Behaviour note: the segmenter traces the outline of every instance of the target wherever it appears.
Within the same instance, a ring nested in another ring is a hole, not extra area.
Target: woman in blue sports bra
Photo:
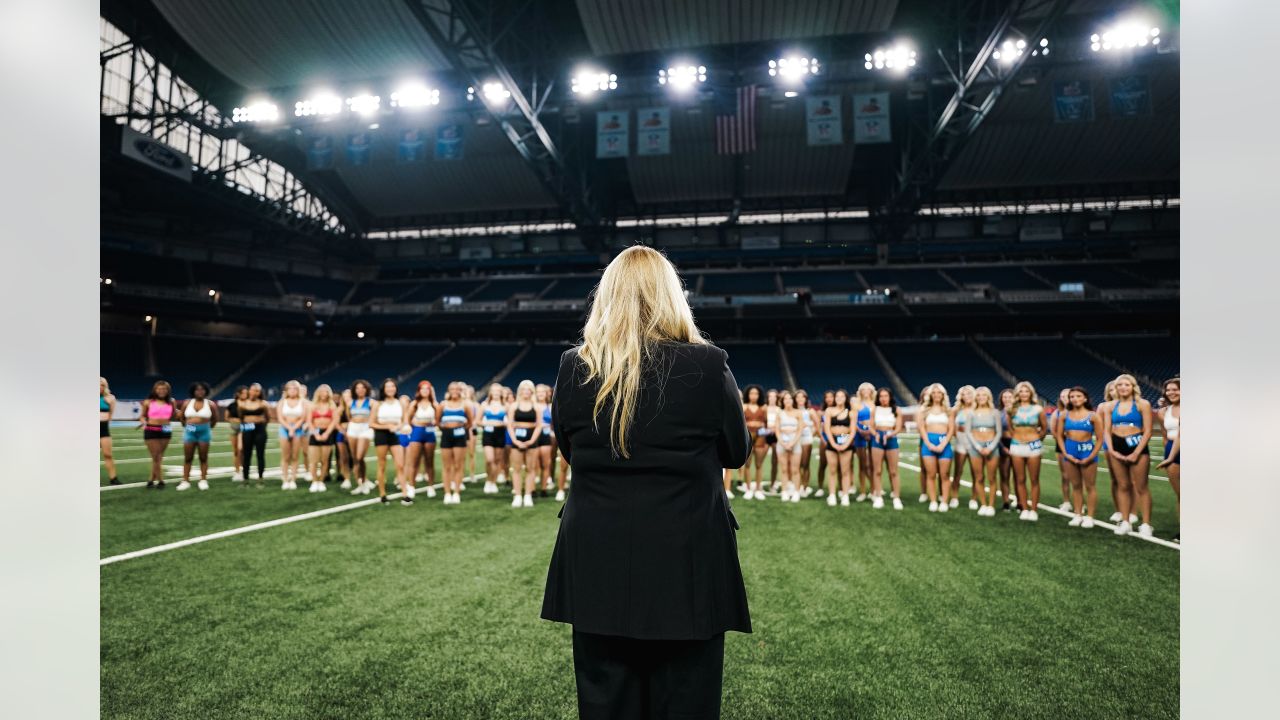
[[[1052,434],[1058,424],[1058,418],[1062,411],[1069,407],[1069,394],[1072,388],[1061,388],[1056,404],[1051,405],[1047,404],[1045,409],[1047,426]],[[1059,506],[1059,510],[1066,512],[1071,512],[1073,508],[1070,500],[1071,496],[1071,486],[1066,475],[1060,472],[1062,502]],[[1055,449],[1058,455],[1063,453],[1061,445],[1057,445]],[[1065,461],[1059,456],[1060,468]]]
[[[1137,505],[1136,511],[1143,520],[1137,531],[1142,537],[1152,537],[1151,513],[1152,503],[1148,485],[1150,458],[1148,445],[1152,430],[1152,408],[1149,402],[1141,398],[1139,385],[1133,375],[1123,374],[1115,379],[1116,398],[1104,418],[1112,473],[1118,484],[1120,506],[1119,511],[1123,517],[1115,532],[1120,535],[1126,534],[1132,530],[1128,516],[1136,510],[1129,504],[1129,492],[1131,488]]]
[[[1177,514],[1180,521],[1180,378],[1171,378],[1163,384],[1165,398],[1167,405],[1164,409],[1161,416],[1165,440],[1164,445],[1165,459],[1156,467],[1166,470],[1170,484],[1175,493]],[[1173,540],[1178,543],[1179,535],[1175,534]]]
[[[463,383],[456,381],[448,384],[444,399],[439,405],[438,421],[439,433],[438,443],[442,453],[443,469],[444,497],[443,504],[450,505],[459,504],[463,480],[464,459],[468,452],[469,439],[474,418],[471,401],[465,399]]]
[[[1012,437],[1009,450],[1014,477],[1015,490],[1020,510],[1019,520],[1038,522],[1038,507],[1040,496],[1040,471],[1043,440],[1048,431],[1043,408],[1032,384],[1025,380],[1016,384],[1014,390],[1014,401],[1008,412],[1006,419],[1012,430]]]
[[[1066,404],[1054,416],[1054,437],[1059,449],[1060,471],[1069,488],[1068,498],[1073,512],[1070,527],[1093,528],[1097,501],[1096,480],[1098,459],[1101,449],[1101,440],[1104,436],[1102,420],[1094,410],[1087,392],[1083,387],[1077,386],[1068,390]]]
[[[100,450],[110,485],[120,485],[121,483],[117,476],[116,466],[113,455],[113,443],[110,435],[109,424],[115,409],[116,401],[115,396],[111,394],[107,380],[100,376]]]
[[[852,405],[856,411],[853,446],[858,469],[857,477],[858,494],[854,500],[861,502],[867,499],[872,492],[872,473],[870,451],[873,432],[871,426],[872,409],[875,402],[875,386],[868,382],[863,382],[858,387]]]
[[[481,415],[479,422],[482,432],[481,440],[484,450],[486,481],[484,494],[496,494],[498,490],[498,478],[502,468],[502,453],[505,448],[506,424],[506,404],[504,400],[504,387],[497,383],[492,383],[485,402],[481,407]]]
[[[923,391],[917,417],[920,436],[921,480],[929,501],[928,512],[948,512],[951,488],[949,473],[953,452],[951,440],[955,433],[955,426],[947,392],[940,383],[934,383]]]
[[[551,386],[539,383],[535,387],[535,400],[541,408],[542,420],[542,428],[536,444],[537,460],[536,464],[538,488],[537,493],[539,497],[546,497],[554,474],[555,447],[551,426],[552,421],[551,404],[552,390]],[[563,489],[558,493],[560,500],[564,500]]]

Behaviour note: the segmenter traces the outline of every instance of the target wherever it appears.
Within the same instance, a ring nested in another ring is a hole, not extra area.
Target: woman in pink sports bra
[[[178,414],[169,383],[162,380],[156,382],[147,398],[142,403],[140,425],[144,431],[144,441],[151,459],[150,475],[146,488],[164,489],[165,485],[162,473],[162,462],[164,454],[171,440],[172,431],[171,424]]]

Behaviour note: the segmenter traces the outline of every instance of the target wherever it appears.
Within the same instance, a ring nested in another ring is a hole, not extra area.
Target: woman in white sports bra
[[[799,487],[802,497],[808,497],[813,491],[810,472],[812,453],[812,447],[816,440],[815,431],[817,424],[815,419],[816,411],[810,406],[807,391],[800,389],[795,392],[796,406],[801,410],[801,433],[800,442],[801,448],[797,470]]]
[[[293,490],[297,488],[296,477],[300,454],[305,443],[305,423],[309,404],[302,395],[302,385],[296,380],[291,380],[284,386],[284,395],[277,405],[276,414],[278,421],[281,452],[281,464],[282,490]]]
[[[802,445],[801,441],[802,411],[796,406],[795,397],[789,390],[782,390],[778,396],[779,406],[773,416],[774,428],[777,438],[775,454],[779,461],[782,486],[781,498],[783,502],[798,502],[801,498],[798,469]]]
[[[1161,418],[1165,440],[1164,445],[1165,458],[1156,468],[1166,470],[1170,484],[1175,493],[1177,515],[1180,521],[1180,378],[1172,378],[1164,382],[1164,395],[1167,405],[1162,411]],[[1180,542],[1180,533],[1173,536],[1173,542]]]
[[[968,441],[967,428],[968,417],[974,406],[975,387],[971,385],[964,385],[957,390],[956,400],[952,409],[955,425],[955,433],[952,441],[953,451],[950,503],[952,509],[958,507],[963,476],[966,465],[970,468],[971,480],[976,476],[972,464],[972,452]],[[979,510],[979,504],[975,485],[971,485],[970,499],[968,505],[970,510]]]
[[[370,424],[374,431],[374,440],[376,459],[376,479],[379,498],[384,505],[390,502],[386,494],[387,458],[391,456],[396,479],[402,490],[401,505],[412,505],[414,497],[413,477],[404,471],[404,452],[399,443],[398,432],[405,422],[406,408],[400,399],[396,382],[393,378],[388,377],[381,383],[378,394],[379,399],[372,403],[372,420]]]
[[[876,399],[871,418],[873,433],[871,448],[873,475],[873,509],[881,509],[883,505],[883,490],[881,476],[882,466],[890,479],[893,510],[903,510],[900,494],[900,482],[898,464],[900,453],[898,435],[902,431],[904,422],[902,415],[896,405],[891,391],[886,387],[881,387],[876,390]]]
[[[928,512],[947,512],[950,505],[951,484],[949,471],[953,455],[951,440],[955,433],[955,425],[947,392],[940,383],[934,383],[923,391],[917,417],[920,435],[921,480],[929,501]]]
[[[414,398],[410,401],[407,414],[410,427],[409,440],[405,453],[404,467],[406,477],[414,479],[415,485],[419,472],[419,467],[423,468],[426,496],[430,498],[435,498],[434,481],[434,464],[437,444],[436,421],[438,414],[438,405],[433,385],[425,379],[418,383]]]
[[[194,458],[198,451],[199,456],[200,470],[199,490],[208,490],[208,455],[212,434],[212,429],[217,420],[217,413],[213,404],[209,397],[210,388],[205,382],[197,382],[192,384],[189,390],[190,398],[184,403],[181,414],[184,427],[184,455],[183,478],[175,490],[187,490],[190,486],[190,475]]]

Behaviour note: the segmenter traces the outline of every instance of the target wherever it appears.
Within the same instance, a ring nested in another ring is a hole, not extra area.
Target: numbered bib
[[[465,427],[458,427],[453,429],[453,436],[458,437],[465,437],[466,434]]]
[[[491,433],[495,430],[495,426],[491,425],[485,425],[484,427],[484,431],[487,432]]]
[[[769,433],[768,429],[763,427],[759,429],[758,428],[757,434],[760,436],[767,436]]]
[[[1028,447],[1033,451],[1042,450],[1042,441],[1038,440],[1028,442]]]
[[[241,423],[241,430],[246,432],[254,430],[256,424],[252,423]]]
[[[836,444],[843,444],[849,439],[850,435],[846,434],[836,435]]]
[[[1087,454],[1092,452],[1094,448],[1093,442],[1084,442],[1077,445],[1078,449],[1081,453]]]
[[[528,428],[515,428],[515,437],[523,439],[527,436],[528,432]]]
[[[193,424],[189,424],[185,426],[185,427],[188,432],[194,433],[199,431],[200,425]]]
[[[1141,439],[1141,435],[1133,435],[1125,437],[1125,441],[1126,445],[1131,448],[1136,448],[1139,446]]]

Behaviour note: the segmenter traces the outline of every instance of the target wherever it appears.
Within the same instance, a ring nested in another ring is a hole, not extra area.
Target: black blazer
[[[541,617],[567,623],[584,632],[647,639],[705,639],[728,630],[752,632],[736,542],[737,524],[723,491],[722,470],[744,466],[751,446],[737,385],[727,363],[727,353],[711,344],[669,343],[660,347],[654,367],[647,369],[630,434],[630,459],[614,458],[608,443],[608,414],[600,417],[601,434],[594,430],[592,418],[597,382],[582,386],[585,370],[574,348],[562,354],[551,413],[558,446],[572,469],[572,487],[564,507],[549,569]]]

